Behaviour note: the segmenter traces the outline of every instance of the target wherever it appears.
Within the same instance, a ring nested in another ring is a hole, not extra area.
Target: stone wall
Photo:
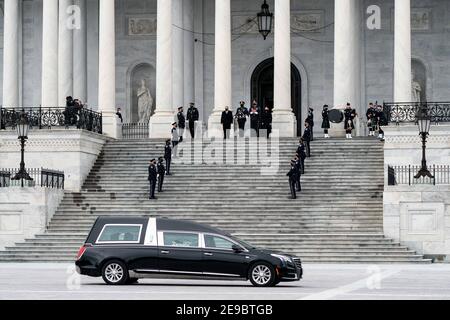
[[[385,188],[383,197],[384,207],[384,231],[386,236],[402,243],[422,254],[450,262],[450,185],[407,185],[387,186],[387,166],[406,165],[412,165],[421,166],[421,142],[417,125],[405,125],[397,126],[393,125],[384,129],[386,137],[384,152],[385,174]],[[427,145],[427,157],[428,165],[450,165],[450,125],[432,125]]]
[[[23,188],[13,187],[11,188],[0,188],[0,250],[3,250],[6,246],[10,246],[17,242],[20,242],[37,234],[45,231],[58,206],[62,200],[65,192],[62,190],[42,188]]]
[[[25,163],[28,168],[42,168],[65,171],[65,189],[72,191],[79,191],[108,138],[102,135],[97,134],[82,130],[75,130],[53,129],[51,130],[32,130],[29,134],[29,139],[26,144],[25,151]],[[18,168],[20,161],[20,145],[15,131],[0,131],[0,168]]]

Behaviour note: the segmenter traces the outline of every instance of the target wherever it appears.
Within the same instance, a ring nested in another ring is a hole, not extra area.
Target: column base
[[[272,131],[278,130],[278,137],[297,137],[297,120],[294,113],[287,111],[274,111],[272,119]]]
[[[223,131],[223,127],[221,123],[221,119],[222,113],[220,112],[213,112],[210,116],[208,120],[208,125],[207,136],[210,138],[223,138],[224,134]],[[234,137],[234,125],[232,125],[230,131],[229,136],[231,137],[229,138]]]
[[[174,114],[165,112],[166,113],[157,113],[151,117],[150,121],[149,130],[149,138],[155,138],[160,139],[158,138],[171,139],[171,133],[172,123],[175,122],[175,118]]]
[[[117,117],[118,116],[114,113],[110,113],[104,112],[102,114],[102,130],[103,134],[110,137],[115,139],[119,139],[121,136],[121,124]]]

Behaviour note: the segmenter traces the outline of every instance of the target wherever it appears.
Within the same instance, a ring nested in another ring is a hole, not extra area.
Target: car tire
[[[257,287],[270,287],[274,286],[276,281],[276,277],[274,268],[271,264],[264,262],[257,262],[250,268],[248,277],[253,285]]]
[[[129,280],[129,276],[127,267],[122,261],[118,260],[110,260],[103,265],[102,272],[102,277],[105,283],[109,285],[122,285],[126,284]]]

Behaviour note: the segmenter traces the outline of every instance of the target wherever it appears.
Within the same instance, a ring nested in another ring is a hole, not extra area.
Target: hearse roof
[[[225,232],[210,226],[204,225],[191,221],[181,220],[177,220],[165,218],[156,218],[156,224],[158,230],[174,231],[188,231],[199,232],[212,233],[224,235],[229,235]],[[118,217],[100,216],[97,220],[97,225],[112,224],[132,224],[141,223],[146,224],[151,217],[141,216],[133,216],[125,217],[127,216]]]

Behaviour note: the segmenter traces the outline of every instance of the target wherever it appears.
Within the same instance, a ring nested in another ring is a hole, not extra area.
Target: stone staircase
[[[257,246],[282,250],[300,256],[304,262],[369,263],[388,263],[403,262],[426,263],[431,262],[407,248],[384,237],[382,231],[383,160],[383,145],[377,140],[363,138],[350,141],[339,139],[324,140],[318,139],[312,143],[312,157],[306,161],[306,173],[302,178],[303,193],[298,194],[297,200],[290,200],[286,174],[289,166],[289,161],[296,149],[297,139],[281,139],[277,148],[274,140],[267,143],[276,151],[269,152],[271,166],[279,169],[277,174],[261,174],[261,167],[267,167],[263,157],[258,158],[258,163],[249,163],[256,153],[255,144],[245,140],[229,140],[226,146],[221,146],[222,140],[195,150],[228,160],[229,164],[217,163],[205,159],[193,163],[189,150],[185,150],[172,166],[173,177],[166,177],[163,193],[157,194],[158,200],[148,201],[147,165],[149,159],[163,154],[164,141],[160,140],[113,141],[106,144],[90,173],[81,192],[67,192],[46,232],[0,252],[0,262],[10,261],[49,262],[71,262],[98,215],[144,215],[193,220],[226,230]],[[192,146],[191,141],[185,141],[183,147]],[[245,164],[235,162],[244,160]]]

